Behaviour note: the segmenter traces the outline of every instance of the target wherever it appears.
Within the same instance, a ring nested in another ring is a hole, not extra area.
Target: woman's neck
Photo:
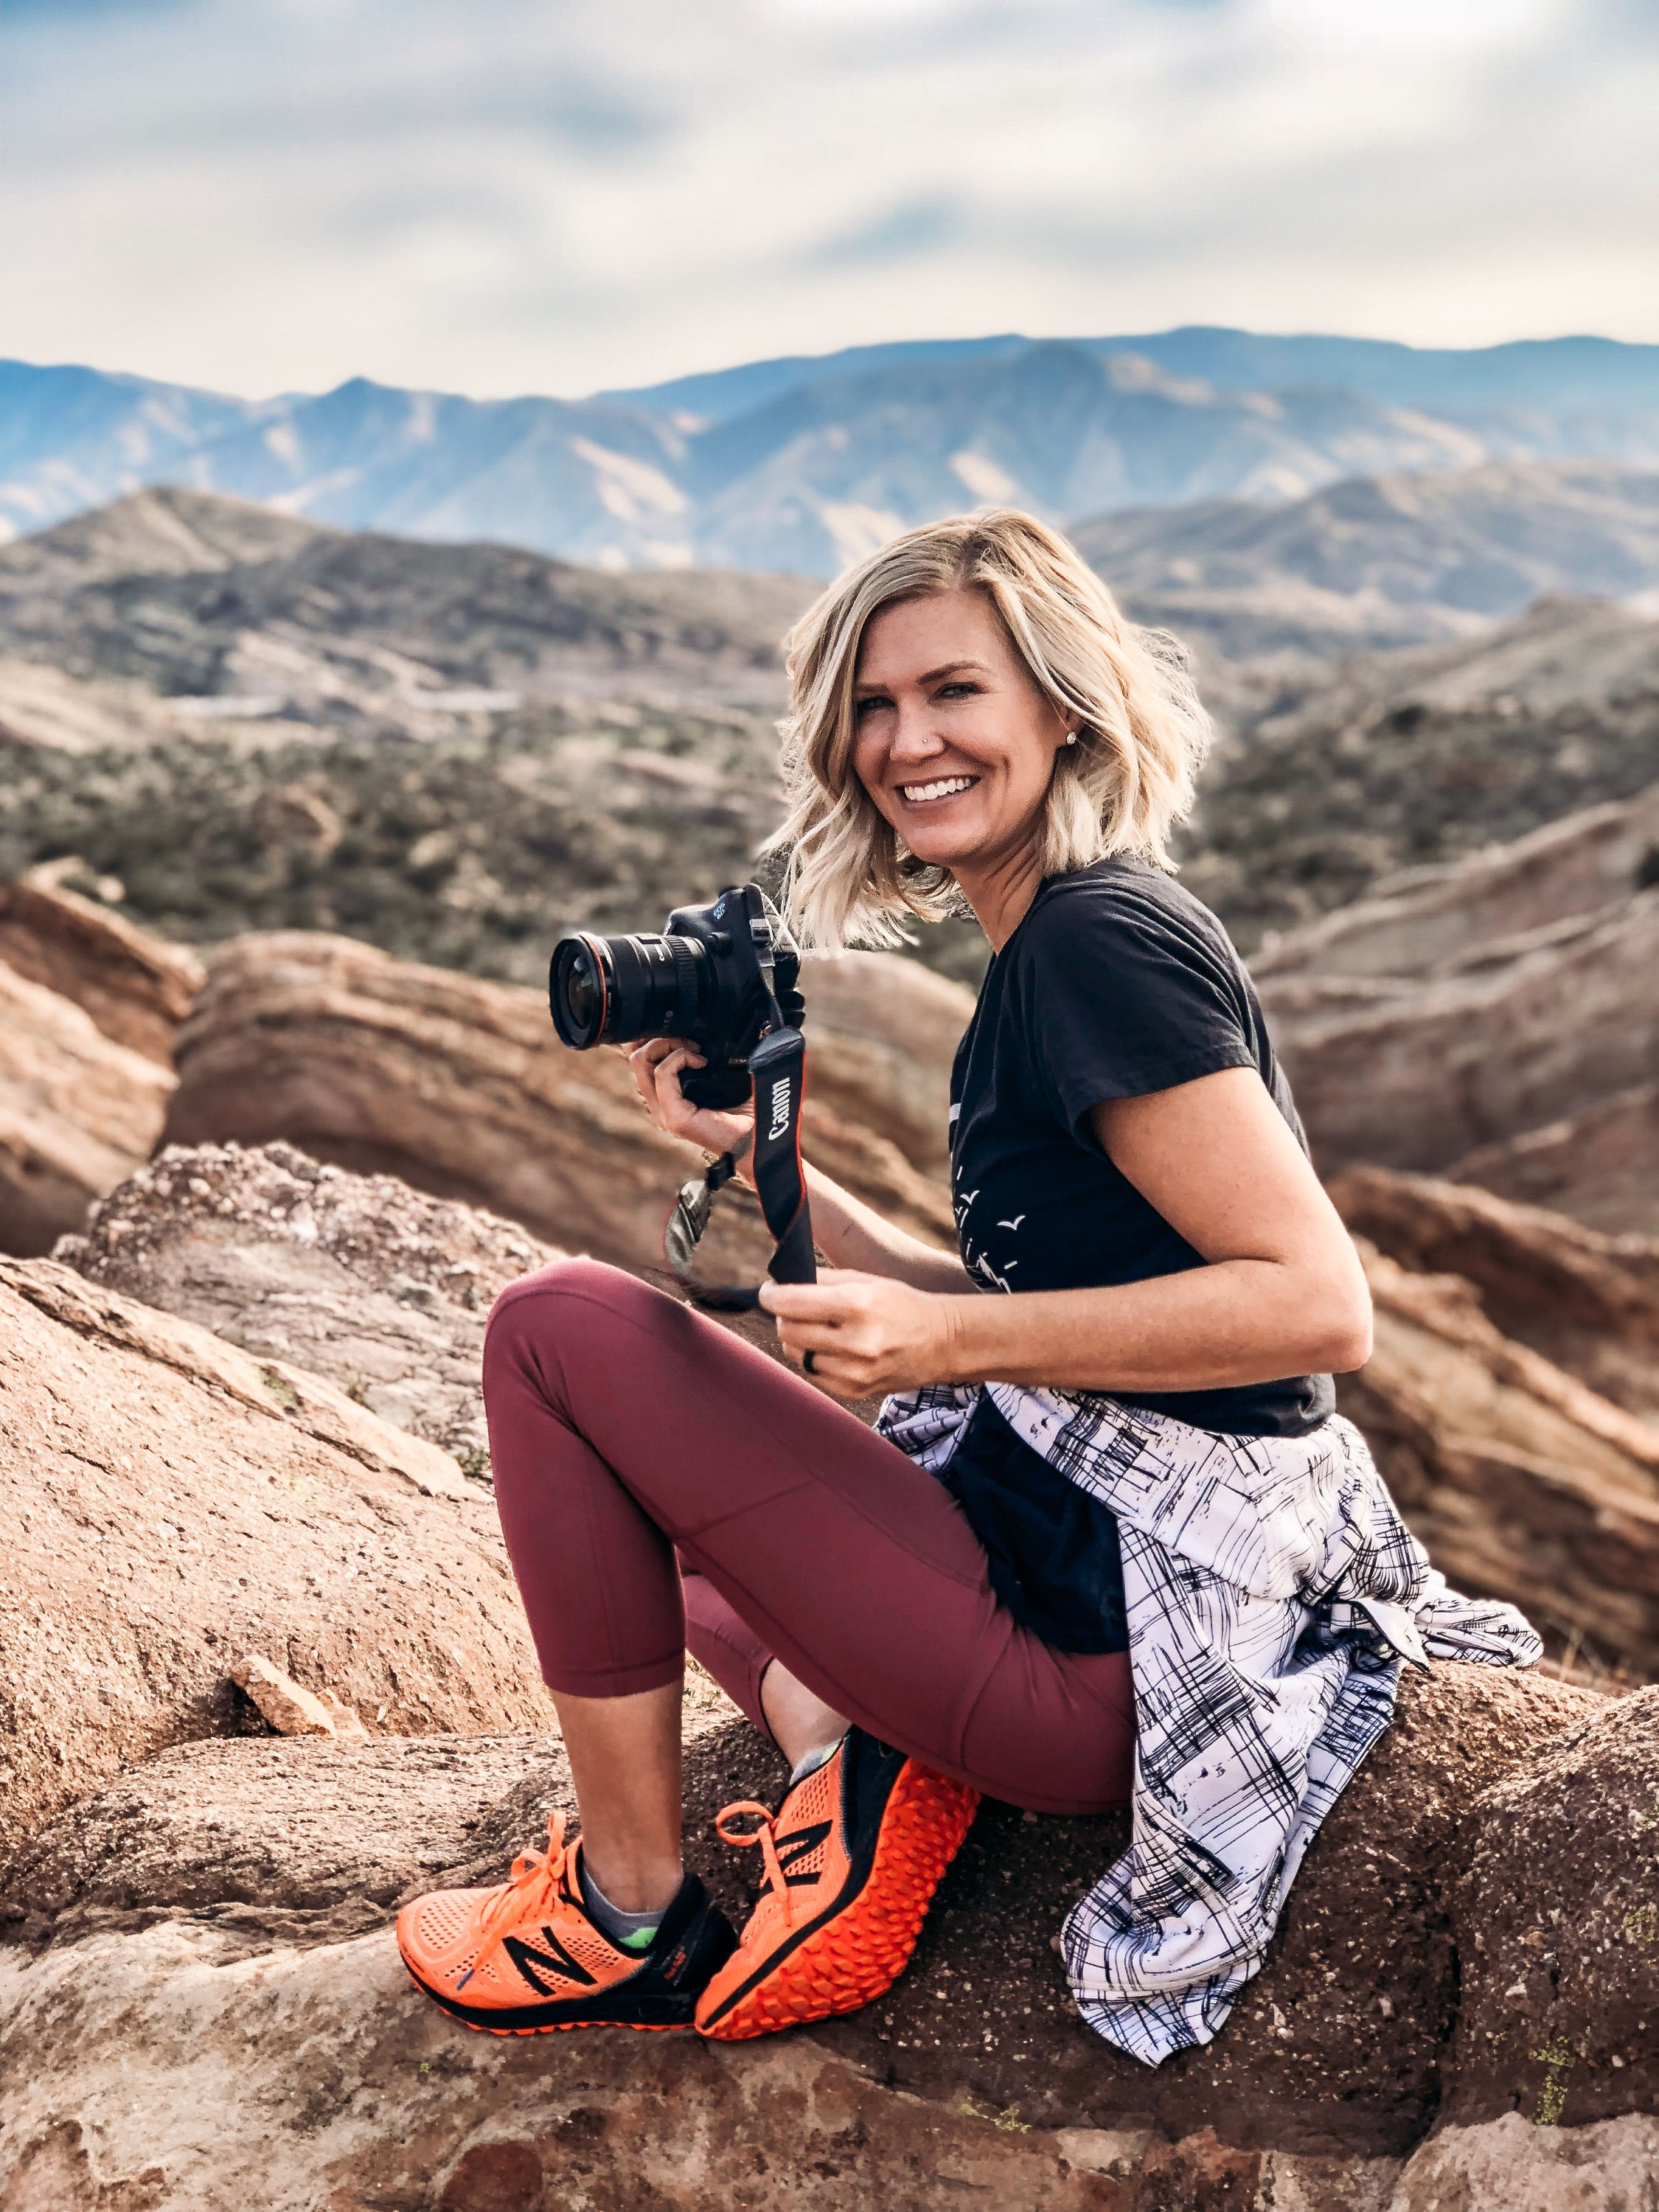
[[[1042,872],[1039,848],[1032,843],[979,867],[959,866],[952,869],[955,878],[995,951],[999,954],[1024,917],[1042,885]]]

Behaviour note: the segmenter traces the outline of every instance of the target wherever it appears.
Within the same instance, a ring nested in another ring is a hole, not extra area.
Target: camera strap
[[[695,1251],[707,1227],[715,1196],[736,1175],[739,1159],[753,1142],[753,1176],[762,1212],[775,1247],[768,1272],[778,1282],[813,1282],[816,1270],[809,1205],[799,1148],[799,1129],[805,1072],[805,1041],[799,1029],[780,1025],[762,1039],[748,1058],[754,1103],[753,1137],[714,1161],[703,1176],[682,1184],[665,1230],[664,1255],[697,1304],[727,1312],[753,1310],[759,1305],[759,1287],[699,1284],[690,1272]]]

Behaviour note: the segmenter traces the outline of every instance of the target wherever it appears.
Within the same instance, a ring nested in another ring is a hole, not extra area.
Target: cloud
[[[13,0],[5,58],[10,108],[4,349],[37,359],[75,358],[246,391],[324,386],[352,374],[490,393],[625,385],[753,356],[905,336],[1148,329],[1188,319],[1342,330],[1458,344],[1580,327],[1659,339],[1650,269],[1659,173],[1648,152],[1659,85],[1656,11],[1627,0]]]

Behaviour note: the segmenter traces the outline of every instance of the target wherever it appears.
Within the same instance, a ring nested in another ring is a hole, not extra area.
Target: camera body
[[[629,1045],[656,1036],[678,1037],[695,1045],[708,1064],[682,1073],[681,1091],[696,1107],[728,1110],[748,1103],[751,1091],[748,1057],[763,1036],[779,1027],[799,1028],[805,1009],[798,988],[800,953],[775,905],[753,883],[726,889],[708,906],[676,908],[659,933],[607,937],[570,932],[556,945],[550,968],[550,1007],[561,1041],[576,1050],[606,1043]]]

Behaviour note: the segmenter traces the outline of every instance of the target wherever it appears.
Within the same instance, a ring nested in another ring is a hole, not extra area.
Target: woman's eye
[[[938,696],[945,699],[964,697],[977,696],[981,688],[976,684],[968,681],[959,681],[942,687]]]
[[[873,695],[860,699],[855,705],[855,717],[860,720],[865,719],[873,709],[891,707],[892,702],[884,696]]]

